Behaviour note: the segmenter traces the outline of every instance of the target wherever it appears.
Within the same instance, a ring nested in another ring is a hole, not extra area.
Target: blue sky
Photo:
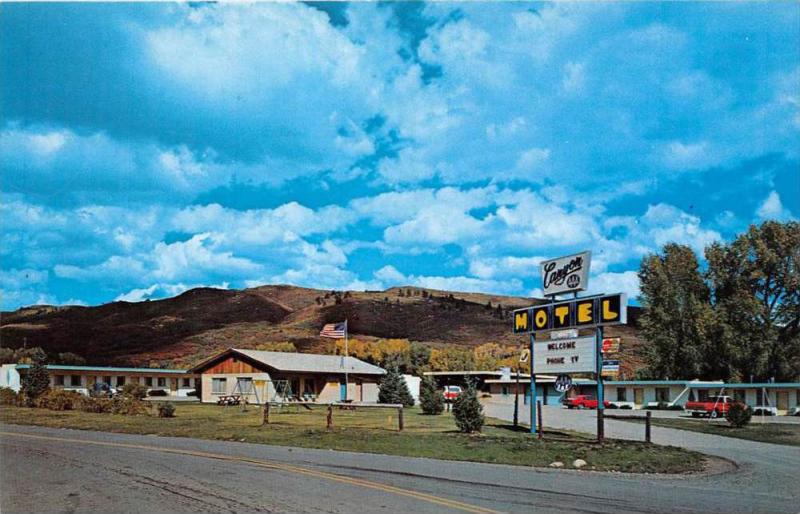
[[[0,284],[3,310],[36,303],[89,304],[170,296],[200,285],[236,288],[284,282],[328,289],[380,289],[400,284],[521,295],[538,294],[540,259],[587,249],[593,250],[591,290],[638,292],[635,271],[642,256],[673,240],[700,249],[766,219],[795,220],[800,210],[800,8],[797,3],[515,3],[355,4],[5,4],[0,21],[0,152],[2,208]]]

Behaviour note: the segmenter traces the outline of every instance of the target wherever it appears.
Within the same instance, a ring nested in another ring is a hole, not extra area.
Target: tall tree
[[[435,381],[429,374],[422,379],[420,391],[420,404],[423,414],[436,415],[441,414],[444,409],[444,399],[442,391],[439,390]]]
[[[646,374],[655,378],[705,378],[709,370],[705,364],[708,334],[711,329],[712,315],[709,299],[710,292],[700,272],[697,257],[690,247],[671,243],[664,246],[662,254],[648,255],[643,259],[639,273],[641,295],[640,299],[643,309],[640,321],[644,337],[648,342],[646,347],[647,365]]]
[[[759,226],[752,225],[748,231],[729,244],[714,244],[705,250],[709,266],[708,275],[716,311],[715,338],[731,349],[731,375],[738,380],[764,380],[773,378],[777,380],[796,380],[800,375],[800,263],[800,223],[768,221]]]
[[[482,406],[478,399],[474,382],[467,380],[466,386],[462,392],[456,399],[453,404],[453,415],[459,431],[466,433],[481,432],[485,419]]]
[[[21,384],[21,389],[25,397],[25,401],[28,406],[32,406],[37,398],[49,389],[49,375],[46,367],[47,363],[47,357],[45,353],[41,348],[37,348],[37,351],[31,356],[32,364],[23,378]]]
[[[409,390],[405,380],[395,365],[388,366],[386,375],[382,378],[379,390],[379,403],[402,404],[407,407],[413,406],[415,402]]]

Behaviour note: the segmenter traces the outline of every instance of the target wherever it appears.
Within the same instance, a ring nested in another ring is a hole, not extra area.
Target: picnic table
[[[218,405],[228,406],[239,405],[242,399],[241,395],[223,395],[218,397],[218,402],[217,400]]]

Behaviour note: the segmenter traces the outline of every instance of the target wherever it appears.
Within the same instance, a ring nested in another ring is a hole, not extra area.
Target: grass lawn
[[[800,446],[800,424],[780,423],[769,422],[761,423],[754,417],[752,422],[748,426],[741,428],[733,428],[723,419],[709,421],[705,418],[696,419],[688,418],[656,418],[651,418],[652,425],[684,430],[756,441],[795,446]],[[643,420],[637,419],[634,420],[643,424]],[[620,417],[619,419],[628,419]]]
[[[176,417],[131,416],[0,406],[0,422],[7,423],[155,435],[200,438],[409,456],[545,467],[558,460],[568,469],[574,460],[580,458],[588,463],[585,469],[628,472],[679,473],[703,470],[705,463],[704,455],[678,448],[615,440],[600,444],[582,436],[563,432],[545,432],[545,440],[541,441],[498,420],[489,419],[481,435],[465,435],[457,432],[452,415],[425,416],[417,408],[405,410],[405,431],[397,431],[397,414],[395,410],[370,408],[354,411],[334,410],[332,431],[326,430],[326,407],[319,406],[310,411],[300,408],[287,408],[282,412],[272,411],[269,425],[261,427],[261,412],[252,405],[244,413],[237,407],[197,404],[177,404]]]

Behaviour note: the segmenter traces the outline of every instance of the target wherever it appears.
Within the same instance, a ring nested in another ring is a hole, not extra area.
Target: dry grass
[[[195,404],[178,404],[175,418],[160,418],[149,416],[126,416],[12,407],[0,407],[1,422],[53,427],[224,440],[420,457],[535,466],[546,466],[555,461],[562,461],[567,468],[578,457],[588,462],[587,469],[630,472],[683,473],[702,469],[705,461],[703,455],[677,448],[622,441],[610,441],[601,445],[576,434],[550,431],[543,442],[524,431],[516,431],[503,422],[490,419],[482,434],[468,435],[457,433],[451,415],[425,416],[416,409],[405,410],[405,431],[397,431],[397,412],[391,409],[334,410],[334,429],[326,430],[325,408],[321,406],[310,411],[302,408],[272,412],[270,425],[261,427],[261,411],[251,406],[245,413],[238,407]]]

